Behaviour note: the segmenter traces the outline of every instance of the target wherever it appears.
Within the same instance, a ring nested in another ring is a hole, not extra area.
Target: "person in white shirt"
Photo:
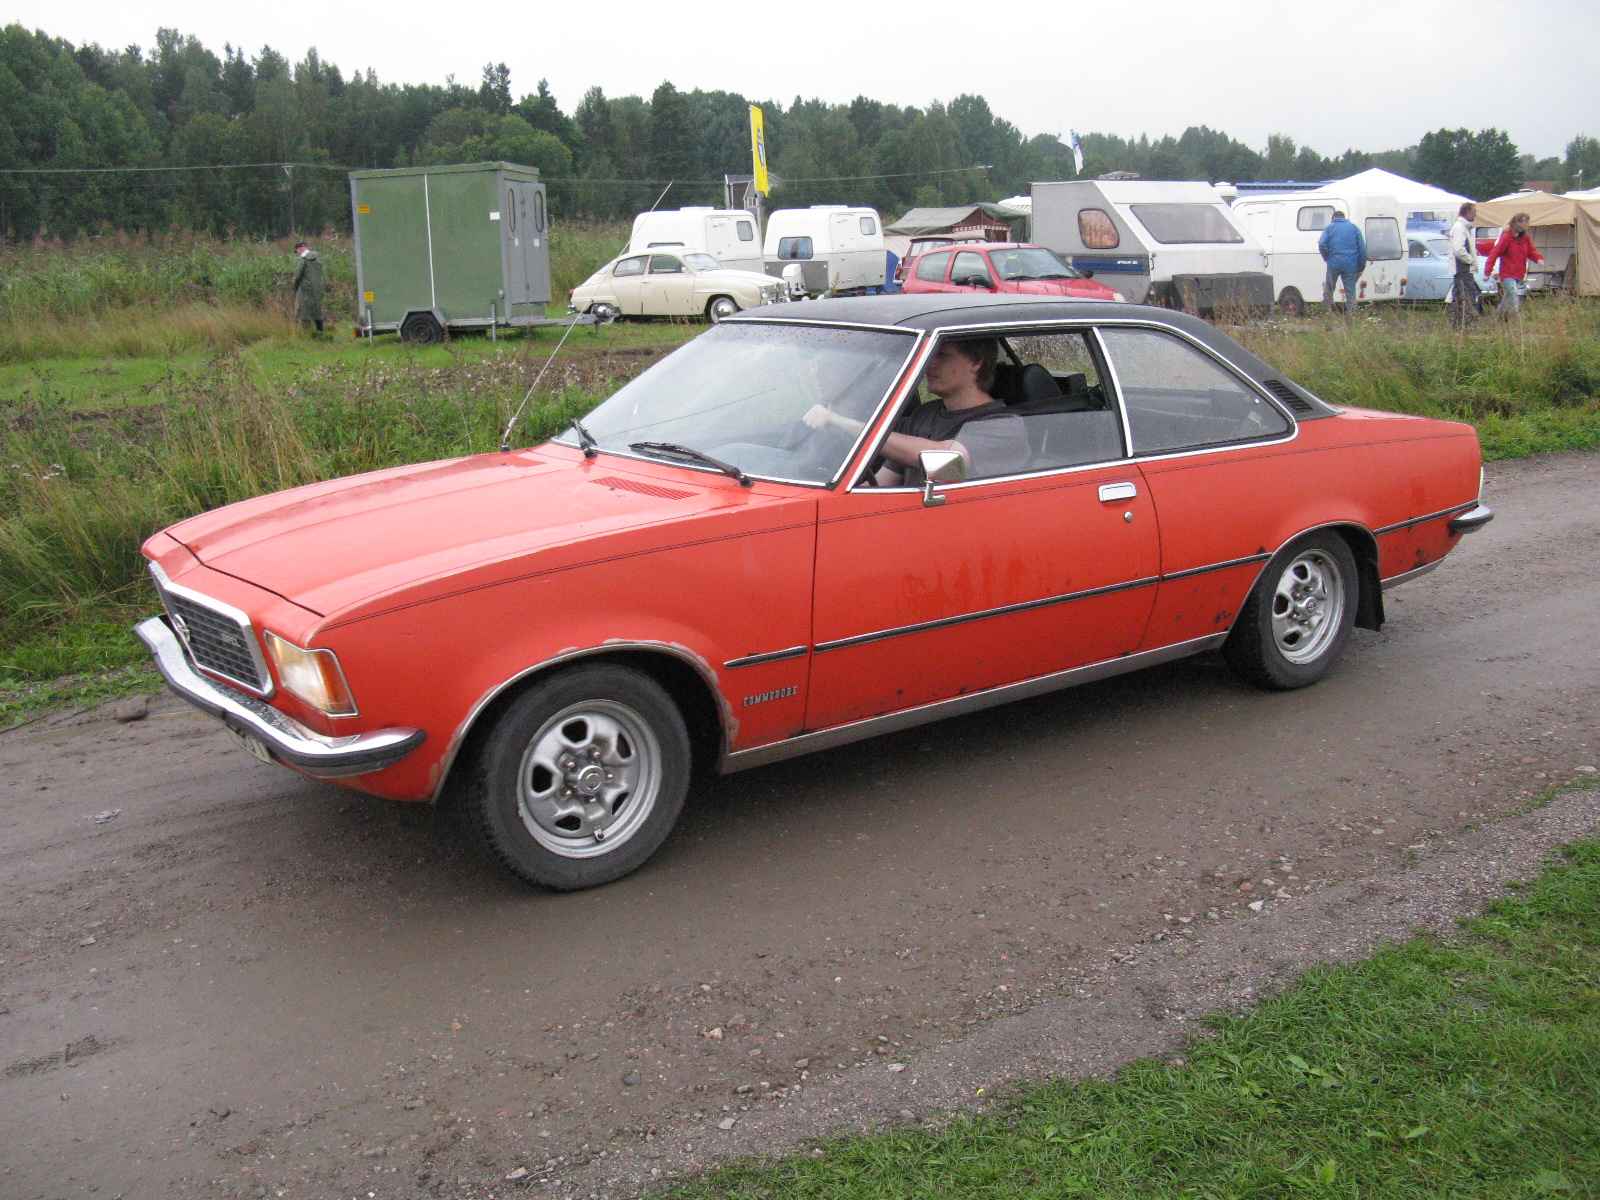
[[[1449,241],[1455,272],[1450,302],[1451,324],[1457,328],[1461,328],[1477,320],[1481,313],[1481,291],[1475,278],[1476,252],[1474,229],[1476,210],[1474,203],[1466,202],[1461,205],[1458,216],[1450,231]]]

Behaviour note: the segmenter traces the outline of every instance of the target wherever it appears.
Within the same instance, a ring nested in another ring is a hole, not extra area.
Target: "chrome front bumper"
[[[396,764],[426,739],[424,730],[393,727],[366,734],[329,738],[303,726],[264,702],[214,681],[197,671],[165,616],[146,619],[135,627],[136,634],[153,653],[155,664],[171,689],[189,703],[219,720],[233,732],[254,741],[284,763],[308,775],[318,778],[341,778],[369,773]]]

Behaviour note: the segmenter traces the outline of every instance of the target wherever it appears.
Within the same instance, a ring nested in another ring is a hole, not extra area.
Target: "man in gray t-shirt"
[[[999,344],[993,339],[942,342],[930,359],[923,378],[937,400],[916,405],[902,414],[880,449],[886,462],[875,477],[880,486],[923,486],[919,457],[923,451],[954,449],[966,460],[968,478],[990,477],[1026,471],[1030,456],[1028,437],[1022,418],[991,397]],[[847,420],[818,405],[805,416],[812,428],[843,424]],[[858,432],[861,424],[852,421],[847,432]]]

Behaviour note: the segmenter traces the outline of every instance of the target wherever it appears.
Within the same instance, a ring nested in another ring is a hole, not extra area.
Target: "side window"
[[[1409,256],[1412,258],[1426,258],[1430,256],[1426,246],[1422,242],[1416,241],[1409,241]]]
[[[951,256],[950,252],[941,252],[921,256],[916,269],[915,277],[920,280],[932,282],[942,282]]]
[[[1395,260],[1402,258],[1402,243],[1398,219],[1391,217],[1368,217],[1364,223],[1364,230],[1368,252],[1368,259],[1372,261]]]
[[[618,278],[630,276],[638,276],[644,274],[647,260],[645,255],[621,260],[616,265],[613,270],[613,276]]]
[[[683,264],[677,257],[669,255],[653,255],[650,259],[650,274],[670,274],[683,272]]]
[[[781,260],[810,260],[813,256],[813,239],[809,236],[780,237],[777,257]]]
[[[973,277],[992,281],[991,274],[985,261],[981,255],[975,252],[965,251],[956,254],[954,265],[951,275],[951,282],[958,284],[966,283]]]
[[[1301,207],[1298,211],[1296,229],[1303,231],[1320,231],[1326,228],[1331,222],[1334,209],[1331,205]]]
[[[1120,244],[1120,237],[1114,223],[1109,215],[1103,209],[1081,209],[1078,214],[1078,226],[1080,239],[1085,247],[1091,249],[1116,249]]]
[[[1116,409],[1109,404],[1094,355],[1083,331],[1013,336],[1006,341],[1016,363],[997,373],[995,392],[1022,417],[1030,440],[1030,470],[1046,470],[1117,460],[1125,456],[1121,426]]]
[[[753,224],[748,221],[737,221],[736,226],[738,239],[743,242],[749,242],[754,240]]]
[[[859,220],[859,227],[862,234],[869,237],[876,235],[877,229],[875,222],[871,216],[862,216]]]
[[[1135,454],[1149,454],[1278,436],[1292,429],[1288,419],[1227,369],[1197,348],[1172,335],[1154,330],[1109,328],[1101,331],[1125,403]]]

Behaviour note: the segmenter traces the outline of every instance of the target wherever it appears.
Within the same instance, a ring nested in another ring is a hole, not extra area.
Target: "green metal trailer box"
[[[478,329],[563,323],[545,318],[551,292],[546,191],[536,168],[500,162],[350,172],[350,178],[362,333],[398,331],[406,340],[439,341],[448,329]]]

